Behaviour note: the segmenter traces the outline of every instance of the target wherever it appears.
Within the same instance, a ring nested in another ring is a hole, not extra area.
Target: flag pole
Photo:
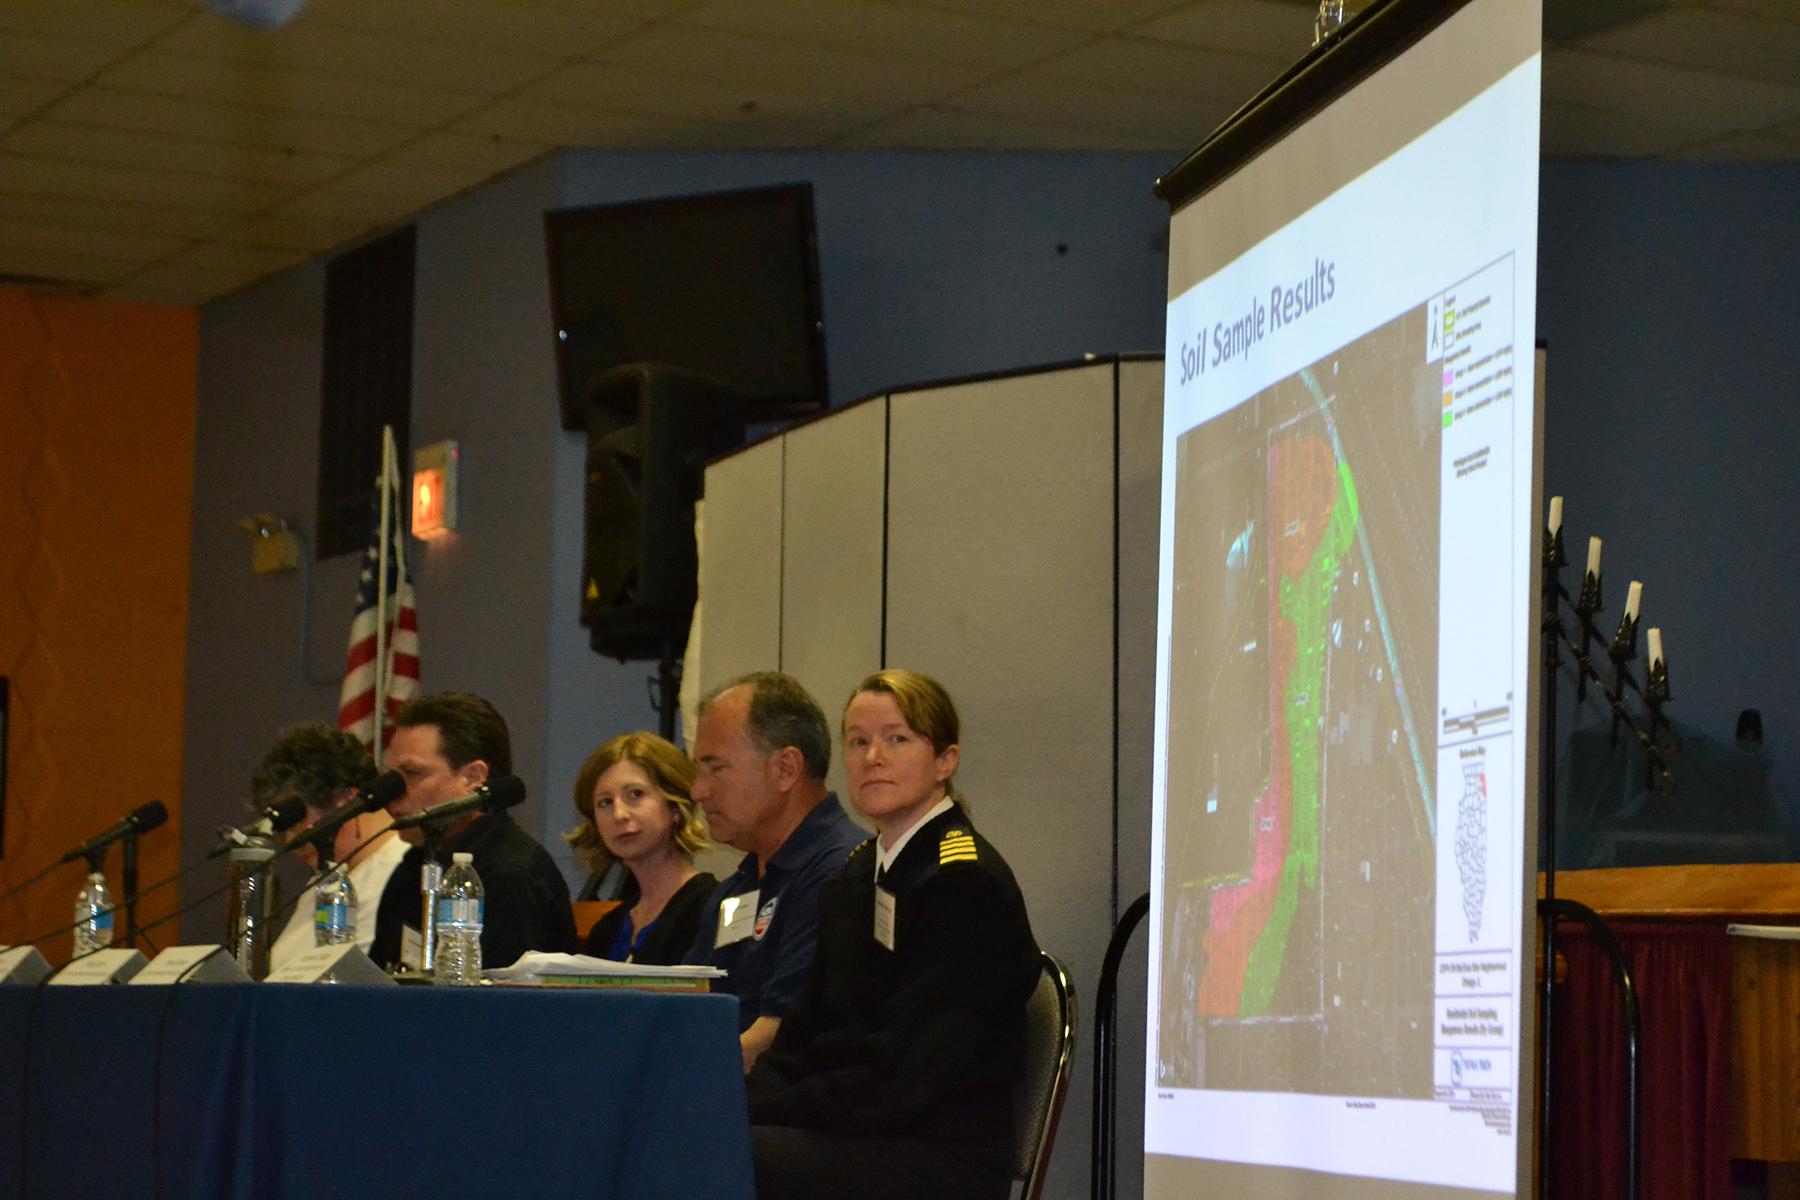
[[[382,467],[379,479],[380,501],[378,533],[379,543],[376,582],[376,653],[374,663],[375,704],[372,736],[373,760],[379,770],[382,757],[388,687],[388,642],[389,596],[386,584],[391,546],[391,524],[397,514],[393,512],[394,476],[397,472],[396,453],[391,425],[383,425]]]

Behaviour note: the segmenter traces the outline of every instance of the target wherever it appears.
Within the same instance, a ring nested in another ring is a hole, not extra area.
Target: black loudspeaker
[[[659,364],[637,363],[609,369],[596,380],[588,392],[584,562],[581,617],[596,652],[613,658],[659,660],[678,657],[684,649],[697,593],[697,552],[693,524],[706,461],[743,441],[746,403],[741,395],[710,376]]]

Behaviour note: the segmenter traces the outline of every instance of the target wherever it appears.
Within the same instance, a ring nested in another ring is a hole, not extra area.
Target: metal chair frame
[[[1043,1190],[1052,1148],[1071,1077],[1077,1030],[1077,1006],[1076,993],[1067,971],[1052,954],[1040,950],[1042,972],[1039,987],[1047,980],[1056,993],[1060,1023],[1057,1033],[1057,1057],[1049,1082],[1049,1094],[1041,1108],[1034,1102],[1027,1107],[1022,1084],[1015,1099],[1015,1112],[1021,1119],[1016,1133],[1015,1160],[1023,1157],[1022,1152],[1030,1142],[1029,1162],[1023,1173],[1014,1175],[1024,1184],[1018,1200],[1039,1200]],[[1028,1118],[1037,1118],[1035,1129],[1027,1126]]]

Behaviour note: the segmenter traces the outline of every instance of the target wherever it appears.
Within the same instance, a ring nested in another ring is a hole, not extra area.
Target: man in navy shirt
[[[747,852],[737,870],[712,890],[686,961],[717,966],[729,972],[722,987],[740,1000],[740,1041],[746,1071],[774,1039],[782,1017],[803,988],[812,965],[817,937],[819,886],[867,836],[825,787],[832,738],[821,708],[796,680],[776,672],[761,672],[732,681],[702,698],[692,751],[698,768],[691,794],[706,814],[712,838]]]

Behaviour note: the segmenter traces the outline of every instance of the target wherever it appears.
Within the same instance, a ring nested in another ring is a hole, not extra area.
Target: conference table
[[[548,1196],[752,1200],[754,1194],[734,998],[605,989],[302,986],[265,984],[0,988],[0,1195],[30,1200],[249,1197],[265,1200]]]

